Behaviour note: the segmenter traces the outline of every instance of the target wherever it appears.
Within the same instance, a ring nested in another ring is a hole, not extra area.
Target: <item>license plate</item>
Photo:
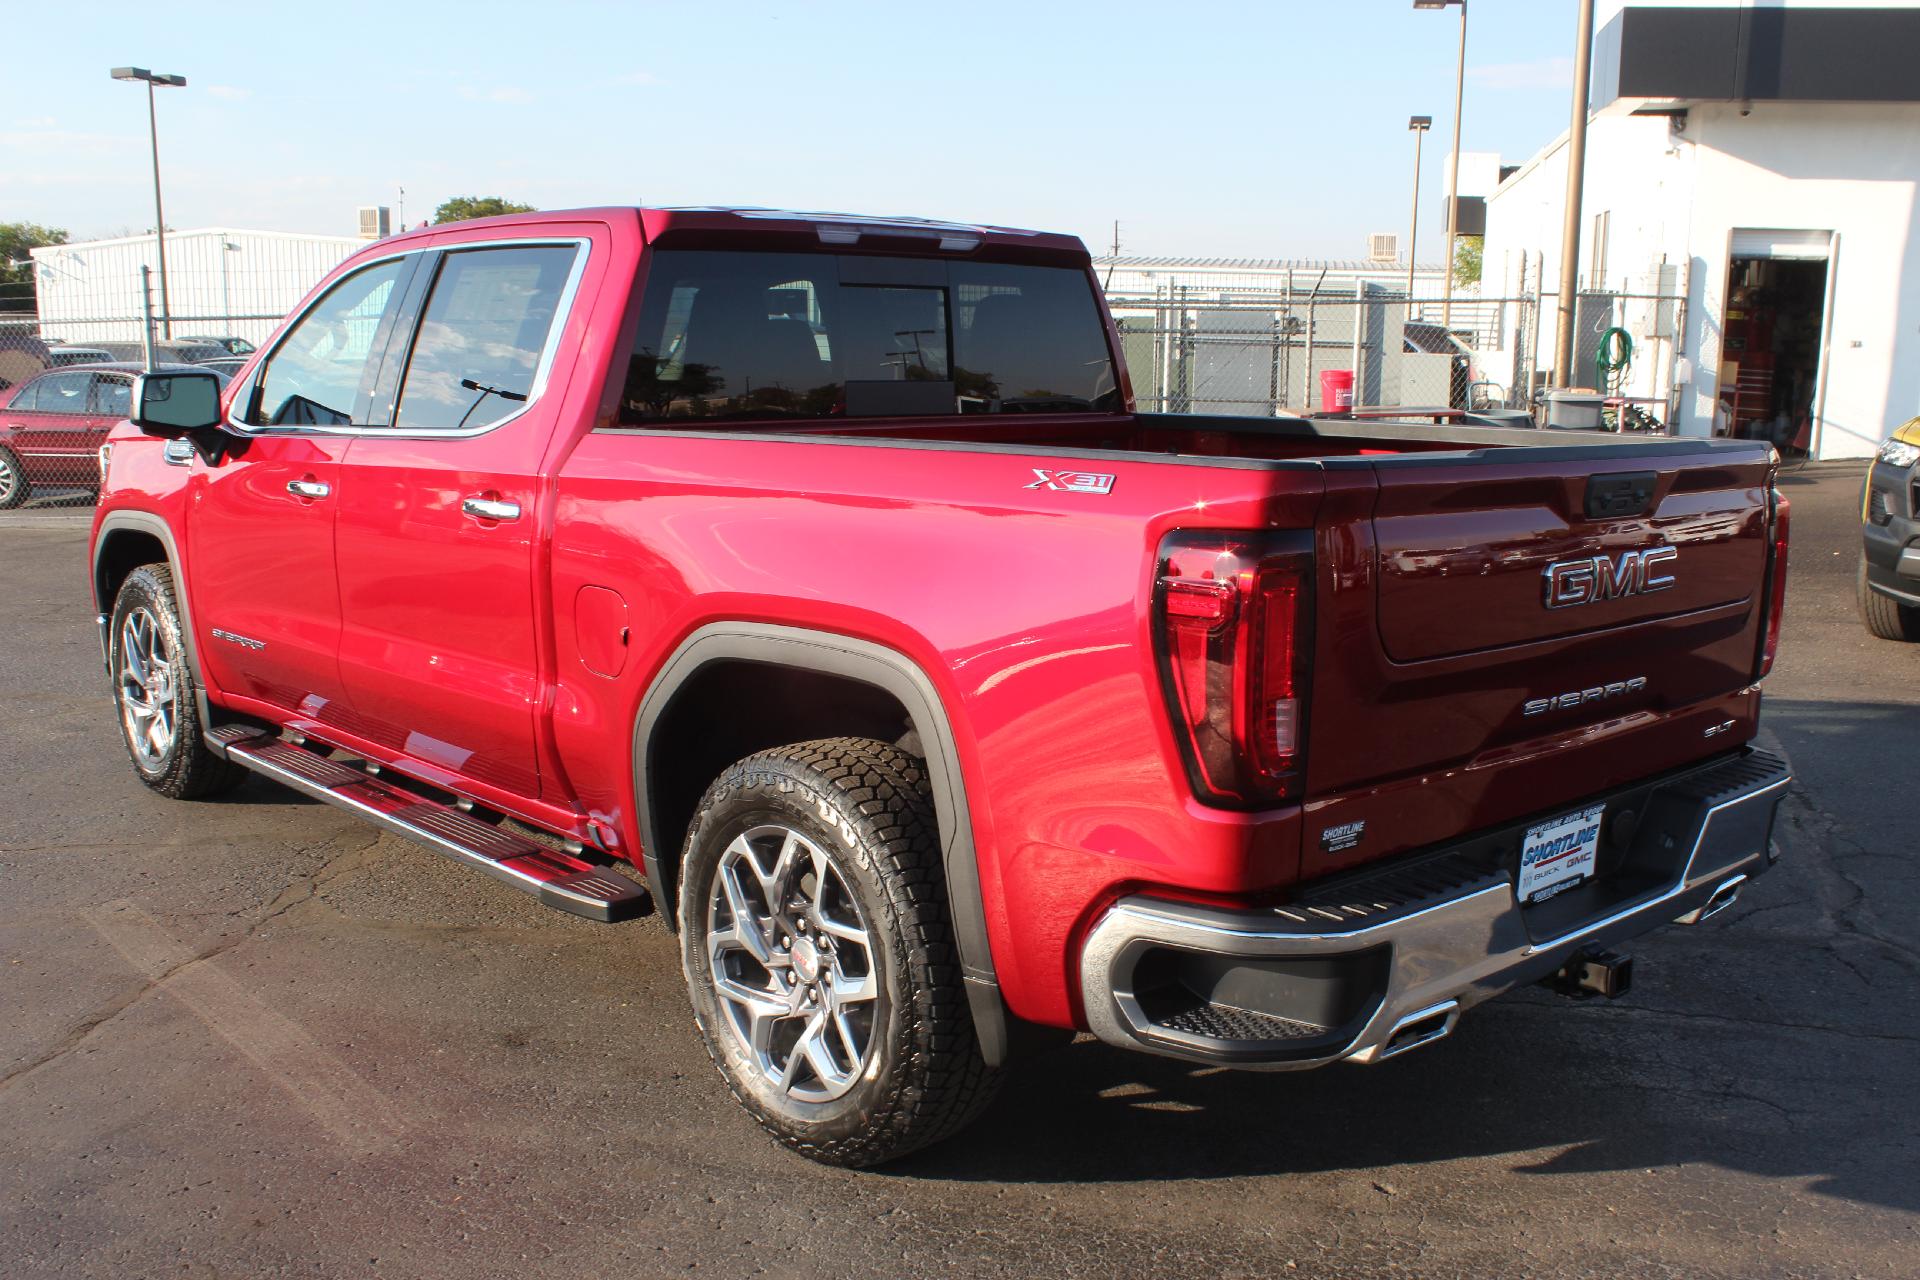
[[[1522,842],[1517,896],[1523,905],[1538,903],[1576,886],[1595,875],[1599,839],[1605,805],[1597,805],[1529,827]]]

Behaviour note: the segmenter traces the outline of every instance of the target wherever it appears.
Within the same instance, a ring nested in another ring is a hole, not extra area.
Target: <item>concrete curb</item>
[[[0,529],[13,528],[39,528],[88,529],[92,521],[92,511],[73,513],[0,513]]]

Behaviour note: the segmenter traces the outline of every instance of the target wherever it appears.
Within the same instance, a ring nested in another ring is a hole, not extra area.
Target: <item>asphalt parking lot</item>
[[[1632,995],[1608,1005],[1524,990],[1472,1012],[1450,1040],[1378,1067],[1267,1076],[1191,1068],[1082,1041],[1028,1062],[983,1121],[955,1141],[878,1172],[822,1170],[774,1148],[727,1095],[692,1028],[670,936],[654,920],[604,927],[561,915],[427,852],[257,780],[218,803],[172,804],[136,784],[112,723],[84,586],[85,525],[56,515],[0,519],[0,1276],[584,1277],[693,1272],[724,1275],[1635,1276],[1920,1275],[1920,881],[1912,845],[1920,771],[1920,648],[1870,639],[1853,608],[1860,464],[1825,464],[1786,477],[1795,513],[1789,612],[1765,722],[1799,776],[1778,827],[1781,866],[1715,922],[1642,941]]]

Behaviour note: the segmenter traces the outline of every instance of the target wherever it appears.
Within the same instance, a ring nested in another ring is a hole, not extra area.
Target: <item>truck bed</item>
[[[1576,798],[1736,748],[1756,730],[1772,452],[1764,444],[1402,424],[1160,416],[1013,415],[726,425],[704,430],[604,427],[585,438],[561,472],[554,559],[556,600],[603,578],[607,561],[638,562],[648,593],[629,607],[657,623],[661,651],[635,653],[629,668],[650,671],[679,638],[720,617],[799,619],[893,648],[930,672],[957,713],[995,957],[1024,971],[1018,990],[1044,994],[1024,1015],[1059,1018],[1071,996],[1056,960],[1078,923],[1086,883],[1153,884],[1207,898],[1285,897],[1299,884],[1564,806]],[[1188,790],[1155,664],[1154,594],[1163,542],[1177,530],[1310,530],[1315,582],[1303,803],[1251,813],[1202,805]],[[1543,570],[1551,564],[1660,544],[1681,548],[1672,588],[1563,610],[1542,607]],[[561,690],[555,724],[564,758],[604,758],[622,718],[586,685]],[[1589,519],[1583,502],[1593,476],[1652,472],[1647,509],[1618,519]],[[1606,702],[1527,715],[1527,703],[1591,689]],[[616,804],[619,783],[578,773],[591,807]],[[1020,903],[1021,928],[998,913]]]

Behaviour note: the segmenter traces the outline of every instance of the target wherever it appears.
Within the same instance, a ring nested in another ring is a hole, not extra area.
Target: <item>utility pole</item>
[[[1443,327],[1451,332],[1451,310],[1457,227],[1458,181],[1467,25],[1467,0],[1413,0],[1413,8],[1420,10],[1443,10],[1457,3],[1460,10],[1460,24],[1452,132],[1451,169],[1448,183],[1445,270],[1443,280]]]
[[[1407,296],[1410,309],[1414,297],[1420,180],[1421,176],[1421,157],[1424,134],[1431,126],[1431,116],[1412,116],[1408,127],[1416,137],[1416,151],[1413,176],[1412,206],[1408,247]]]
[[[1580,0],[1579,6],[1573,96],[1567,158],[1568,170],[1557,304],[1557,319],[1553,385],[1563,387],[1571,384],[1578,283],[1578,263],[1592,51],[1594,0]]]

